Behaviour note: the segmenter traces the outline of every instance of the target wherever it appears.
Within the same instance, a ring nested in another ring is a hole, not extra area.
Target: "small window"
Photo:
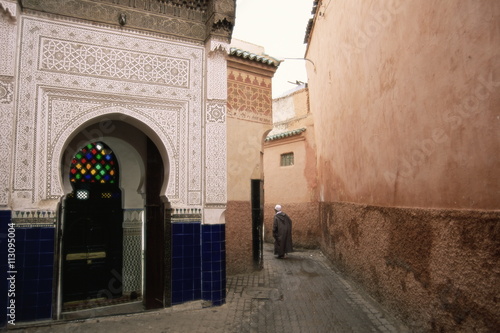
[[[81,200],[85,200],[89,199],[89,191],[87,190],[81,189],[76,191],[76,195],[77,199]]]
[[[293,152],[291,153],[289,153],[281,154],[281,157],[280,166],[290,166],[294,165],[294,156]]]

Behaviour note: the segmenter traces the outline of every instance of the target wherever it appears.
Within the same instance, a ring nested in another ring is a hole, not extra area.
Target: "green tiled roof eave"
[[[256,54],[237,48],[231,47],[229,53],[231,55],[258,62],[260,62],[267,65],[271,65],[277,67],[278,67],[281,61],[269,56]]]
[[[302,128],[298,129],[281,133],[266,137],[265,141],[267,142],[285,138],[298,135],[306,131],[306,128]]]

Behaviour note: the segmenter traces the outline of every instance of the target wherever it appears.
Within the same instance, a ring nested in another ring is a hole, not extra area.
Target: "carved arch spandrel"
[[[136,127],[145,133],[158,147],[168,174],[168,182],[163,183],[162,192],[172,203],[181,199],[181,189],[186,187],[179,183],[180,159],[179,152],[179,148],[168,136],[157,122],[153,121],[150,116],[133,111],[124,107],[115,106],[94,110],[79,116],[77,120],[67,124],[67,126],[57,137],[53,145],[51,154],[52,158],[50,158],[46,169],[50,171],[46,179],[46,188],[45,195],[42,199],[57,199],[63,195],[63,185],[61,177],[61,161],[68,144],[74,135],[83,128],[90,124],[105,120],[119,120],[124,121]]]

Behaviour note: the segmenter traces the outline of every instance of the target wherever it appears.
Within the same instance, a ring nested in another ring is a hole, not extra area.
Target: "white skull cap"
[[[275,210],[280,211],[281,211],[282,208],[281,205],[280,206],[279,204],[275,206]]]

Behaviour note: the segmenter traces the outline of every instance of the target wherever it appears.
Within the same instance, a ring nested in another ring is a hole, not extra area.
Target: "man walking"
[[[274,254],[277,255],[277,259],[283,259],[287,253],[293,252],[292,239],[292,221],[288,215],[282,212],[282,208],[280,205],[276,205],[274,209],[275,209],[275,213],[273,225],[273,236],[275,240]]]

